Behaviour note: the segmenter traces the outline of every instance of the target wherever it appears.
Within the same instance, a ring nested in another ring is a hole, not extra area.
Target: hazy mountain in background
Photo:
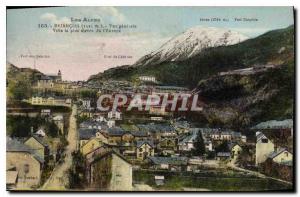
[[[142,75],[154,75],[162,84],[169,85],[176,85],[194,88],[200,80],[207,78],[220,72],[236,69],[250,67],[256,64],[265,64],[269,63],[276,64],[283,64],[294,58],[294,26],[287,27],[289,28],[270,31],[260,36],[240,42],[236,39],[237,44],[224,46],[224,44],[216,47],[203,48],[201,49],[197,47],[197,51],[202,51],[197,54],[191,51],[188,55],[184,51],[183,55],[176,55],[176,58],[184,59],[185,60],[174,60],[175,55],[169,60],[160,61],[162,59],[142,58],[134,65],[129,65],[112,68],[100,73],[91,76],[88,81],[93,82],[110,79],[123,80],[133,80]],[[190,55],[191,56],[185,59],[183,57],[186,57]],[[159,53],[163,55],[168,53]],[[141,63],[145,61],[145,65]],[[168,42],[169,44],[173,39]]]
[[[226,29],[213,27],[201,27],[197,26],[189,29],[183,33],[176,36],[164,44],[157,50],[143,57],[134,64],[135,66],[142,65],[149,65],[158,64],[167,61],[180,61],[194,56],[198,54],[203,50],[207,48],[221,46],[225,46],[235,44],[248,39],[246,36],[237,32]]]

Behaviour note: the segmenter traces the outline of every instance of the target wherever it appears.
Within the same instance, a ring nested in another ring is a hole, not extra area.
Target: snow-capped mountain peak
[[[135,65],[140,65],[157,64],[166,61],[177,61],[186,59],[200,53],[204,49],[212,47],[223,46],[228,45],[232,45],[248,39],[248,37],[238,32],[227,29],[212,27],[205,27],[197,26],[189,29],[181,34],[178,35],[168,41],[164,44],[157,50],[143,57],[137,61]]]

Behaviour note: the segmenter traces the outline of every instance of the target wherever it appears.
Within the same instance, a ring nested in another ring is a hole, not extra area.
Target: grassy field
[[[156,190],[182,191],[185,188],[196,188],[207,189],[213,191],[260,191],[291,190],[292,186],[284,184],[280,182],[270,179],[266,179],[248,176],[243,177],[241,174],[233,174],[232,172],[223,174],[219,173],[215,174],[211,173],[206,174],[204,173],[196,175],[184,173],[162,172],[154,172],[138,171],[134,171],[133,175],[133,179],[135,183],[141,183],[148,184]],[[155,175],[165,175],[165,184],[162,186],[156,186],[154,179]]]

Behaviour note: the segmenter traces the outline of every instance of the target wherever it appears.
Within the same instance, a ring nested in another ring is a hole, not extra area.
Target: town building
[[[12,171],[8,170],[6,172],[6,189],[9,190],[13,190],[17,189],[17,188],[18,172],[13,169],[10,170]]]
[[[181,151],[191,151],[194,147],[194,142],[195,142],[198,135],[198,130],[195,130],[195,129],[191,132],[192,133],[179,140],[178,145],[178,150]]]
[[[152,141],[137,141],[136,148],[136,156],[138,160],[144,160],[148,157],[150,156],[154,156],[154,145]]]
[[[155,180],[155,184],[159,186],[162,185],[164,185],[165,181],[165,177],[163,176],[155,176],[154,178]]]
[[[64,119],[63,115],[57,115],[53,117],[53,121],[56,125],[58,128],[60,132],[60,134],[64,134]]]
[[[81,123],[79,125],[80,128],[93,129],[104,130],[108,128],[106,122],[102,121],[104,122],[102,122],[91,120],[86,120],[88,121],[84,121]]]
[[[33,135],[27,139],[24,143],[26,145],[32,149],[35,153],[37,155],[45,161],[48,161],[49,157],[50,150],[48,145],[47,142],[45,142],[44,138],[40,137],[36,135]]]
[[[154,116],[149,118],[151,119],[149,120],[158,121],[162,121],[163,119],[163,117],[159,116]]]
[[[241,142],[246,143],[247,141],[247,137],[244,135],[242,135],[241,138]]]
[[[83,99],[81,100],[82,104],[81,107],[84,109],[91,109],[91,100],[89,99]]]
[[[208,140],[203,142],[205,143],[205,149],[209,151],[213,151],[214,149],[213,150],[213,145],[212,141]]]
[[[111,128],[116,126],[115,121],[116,120],[109,120],[107,121],[107,125],[110,129]]]
[[[113,111],[109,111],[107,116],[109,120],[110,119],[121,120],[122,119],[121,116],[122,113],[118,110],[111,110]]]
[[[106,134],[108,137],[108,142],[109,144],[114,145],[121,144],[122,142],[122,138],[125,133],[125,132],[122,128],[118,127],[111,127],[113,128],[108,128],[104,134]]]
[[[95,154],[89,161],[87,169],[89,187],[96,190],[105,191],[107,190],[112,191],[128,191],[132,190],[132,166],[123,156],[119,154],[115,151],[111,150],[112,151],[107,151],[101,154]]]
[[[12,187],[15,189],[30,189],[35,188],[39,185],[41,178],[41,174],[43,166],[44,160],[29,147],[26,145],[15,139],[7,138],[6,145],[6,168],[7,176],[10,176],[7,180],[8,187]]]
[[[293,181],[294,175],[293,160],[293,156],[291,152],[290,152],[285,148],[281,148],[269,155],[267,159],[262,165],[263,170],[264,174],[268,175],[269,176],[274,176],[277,178],[291,182]]]
[[[237,159],[242,152],[242,146],[237,143],[231,143],[230,145],[229,143],[229,148],[231,152],[231,162],[234,163],[238,160]]]
[[[269,155],[268,154],[268,158],[270,158],[273,162],[277,163],[282,164],[288,163],[293,161],[293,154],[285,148],[280,148],[280,149],[273,152]]]
[[[96,138],[92,138],[88,140],[85,144],[80,147],[80,152],[84,155],[85,155],[90,152],[91,152],[97,148],[103,145],[103,143],[100,138],[94,137]]]
[[[122,142],[126,144],[131,144],[134,140],[134,135],[133,135],[129,132],[125,132],[122,136]]]
[[[178,134],[187,133],[189,133],[190,129],[190,124],[186,121],[177,121],[177,120],[173,122],[172,125],[175,129]]]
[[[45,131],[43,130],[45,129],[39,128],[41,129],[37,129],[39,130],[34,134],[40,137],[45,137],[46,135]]]
[[[40,113],[42,117],[49,117],[51,114],[51,109],[41,109],[41,113]]]
[[[141,81],[146,82],[156,82],[156,78],[153,76],[140,76],[137,78]]]
[[[91,138],[95,137],[98,130],[96,129],[92,129],[80,128],[79,130],[78,128],[79,138],[79,142],[80,148],[84,146]]]
[[[171,93],[188,93],[186,94],[190,93],[189,89],[184,87],[170,86],[155,86],[153,89],[153,94]]]
[[[177,134],[174,128],[174,127],[171,126],[167,124],[157,124],[152,123],[148,124],[138,124],[137,126],[141,132],[142,131],[149,133],[150,137],[155,141],[158,141],[162,139],[160,138],[172,138],[177,136]]]
[[[101,130],[100,132],[99,129],[96,133],[96,138],[103,143],[108,144],[108,135],[104,132],[106,131]]]
[[[230,160],[231,154],[230,152],[218,152],[216,156],[216,158],[219,162],[220,161]]]
[[[47,97],[40,96],[36,95],[38,96],[32,96],[29,100],[29,102],[33,105],[40,105],[57,106],[62,106],[71,107],[72,104],[72,100],[69,98],[59,97],[55,96],[51,96]]]
[[[81,109],[83,110],[79,110],[79,116],[82,117],[93,118],[98,115],[99,115],[97,111],[93,109]]]
[[[261,132],[256,132],[256,157],[255,164],[258,165],[266,161],[267,158],[270,153],[274,152],[274,143],[270,140]]]
[[[135,141],[142,141],[149,140],[150,136],[148,133],[149,132],[143,131],[133,131],[131,132],[134,137]]]
[[[188,158],[186,157],[152,157],[152,156],[147,158],[147,162],[149,163],[151,169],[152,168],[157,170],[161,170],[178,171],[186,171],[188,162]]]
[[[177,138],[163,138],[158,142],[157,147],[158,151],[162,153],[164,155],[173,155],[177,149]]]
[[[169,111],[168,113],[165,108],[158,105],[157,106],[155,105],[151,105],[149,110],[149,114],[158,115],[162,115],[164,116],[169,115]]]
[[[104,116],[100,115],[93,118],[93,119],[98,122],[107,122],[107,121]]]
[[[293,126],[294,128],[293,120],[291,119],[287,119],[279,121],[275,120],[271,120],[264,122],[262,122],[250,128],[253,130],[258,131],[262,131],[264,132],[269,131],[276,132],[280,134],[279,138],[282,138],[293,137]]]
[[[50,77],[46,76],[41,76],[37,83],[37,87],[40,88],[45,88],[49,89],[47,88],[52,88],[54,86],[54,82],[53,81]]]
[[[57,74],[51,74],[39,76],[41,77],[38,79],[37,86],[39,88],[53,88],[55,83],[57,82],[61,82],[62,80],[62,74],[60,70],[59,70]]]
[[[232,136],[230,132],[215,132],[210,134],[211,138],[211,139],[216,140],[226,141],[224,140],[229,141],[233,140],[232,139]]]
[[[239,132],[237,132],[230,130],[227,129],[223,130],[219,128],[199,128],[199,129],[201,132],[203,137],[207,139],[205,140],[220,141],[233,141],[237,142],[239,141],[246,142],[247,138],[247,137],[243,135]]]
[[[252,127],[251,129],[262,129],[260,130],[267,129],[287,129],[285,128],[293,129],[293,120],[291,119],[287,119],[285,120],[280,120],[282,121],[275,120],[271,120],[264,122],[262,122]]]

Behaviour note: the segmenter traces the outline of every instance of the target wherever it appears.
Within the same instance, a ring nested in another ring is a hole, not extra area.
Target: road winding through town
[[[71,115],[69,121],[69,127],[68,134],[67,138],[68,144],[64,153],[65,157],[62,163],[57,165],[54,169],[51,175],[41,188],[41,190],[66,190],[66,187],[68,183],[68,176],[67,172],[70,168],[72,165],[72,152],[76,150],[78,147],[77,143],[78,141],[78,137],[77,126],[76,121],[77,107],[76,105],[73,105]]]
[[[230,163],[227,166],[232,169],[235,170],[243,172],[245,172],[254,176],[261,178],[265,178],[272,179],[276,181],[291,185],[292,185],[292,183],[284,180],[268,176],[263,174],[259,172],[249,170],[242,168],[239,167],[234,164]]]

